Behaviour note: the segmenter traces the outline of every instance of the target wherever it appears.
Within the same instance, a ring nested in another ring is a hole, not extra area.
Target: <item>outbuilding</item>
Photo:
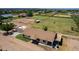
[[[30,37],[31,40],[32,38],[32,43],[34,43],[38,45],[39,43],[44,44],[50,46],[52,46],[54,49],[57,45],[58,48],[60,44],[58,43],[60,43],[62,38],[61,37],[63,36],[58,34],[58,33],[46,31],[38,29],[36,29],[28,28],[24,30],[23,34],[24,34]]]
[[[28,15],[25,13],[21,13],[17,16],[22,17],[26,17]]]

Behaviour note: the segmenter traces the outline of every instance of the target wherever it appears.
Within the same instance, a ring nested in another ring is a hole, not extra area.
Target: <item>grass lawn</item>
[[[20,34],[16,36],[16,38],[24,41],[28,42],[32,39],[30,39],[26,36],[23,36],[23,34]]]
[[[75,35],[79,35],[79,33],[71,30],[72,25],[73,27],[77,27],[73,19],[72,19],[68,17],[69,18],[65,17],[67,18],[61,17],[56,17],[42,16],[33,16],[33,18],[41,21],[40,23],[36,23],[32,24],[32,28],[43,29],[43,26],[47,26],[48,27],[48,31],[59,32],[66,34]]]

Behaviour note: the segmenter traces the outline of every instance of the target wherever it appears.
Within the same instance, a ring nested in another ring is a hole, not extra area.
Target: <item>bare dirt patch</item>
[[[20,18],[22,19],[16,19],[11,22],[15,24],[18,26],[29,25],[31,25],[34,21],[34,19],[29,18],[31,19],[24,18]]]
[[[13,37],[7,36],[3,36],[1,33],[0,35],[0,48],[4,50],[13,51],[44,51],[44,49],[39,47],[38,46],[33,44],[29,42],[25,42],[17,39]]]

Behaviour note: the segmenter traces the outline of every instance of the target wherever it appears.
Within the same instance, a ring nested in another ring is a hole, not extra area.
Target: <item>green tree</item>
[[[27,16],[32,17],[33,15],[32,11],[30,10],[27,11]]]
[[[3,18],[0,14],[0,26],[3,22]]]
[[[79,16],[77,15],[72,15],[71,17],[75,22],[75,23],[77,26],[77,28],[73,27],[73,29],[71,26],[71,30],[73,30],[77,32],[79,32]]]
[[[14,28],[14,24],[12,23],[5,23],[1,25],[0,28],[1,30],[6,31],[7,35],[8,33],[8,31],[12,30]]]
[[[47,26],[43,26],[43,30],[46,31],[48,30],[48,27]]]

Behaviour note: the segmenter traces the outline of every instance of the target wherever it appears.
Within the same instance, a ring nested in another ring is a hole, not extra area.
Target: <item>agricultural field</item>
[[[47,26],[48,27],[48,31],[57,32],[63,33],[64,34],[75,35],[79,35],[79,32],[73,31],[72,32],[72,27],[77,27],[77,26],[75,22],[72,18],[67,16],[68,17],[65,17],[61,16],[63,17],[59,16],[53,16],[51,17],[47,16],[43,16],[37,15],[39,16],[34,16],[32,17],[36,20],[40,20],[40,23],[36,23],[32,24],[32,28],[43,29],[44,26]]]

